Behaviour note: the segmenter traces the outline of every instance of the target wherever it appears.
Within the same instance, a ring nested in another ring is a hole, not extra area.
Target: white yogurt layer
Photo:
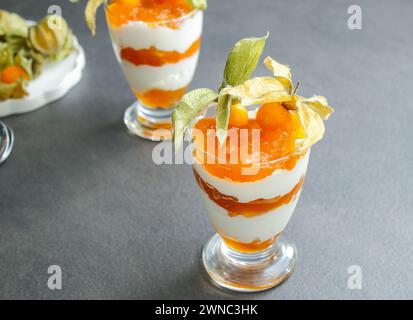
[[[298,160],[295,167],[291,171],[282,169],[273,171],[273,174],[260,180],[251,182],[235,182],[216,177],[207,172],[201,164],[197,163],[193,164],[196,171],[205,182],[212,186],[223,194],[235,197],[241,202],[248,202],[260,199],[269,199],[289,193],[300,181],[301,177],[305,175],[308,166],[310,151],[308,151],[305,155]]]
[[[271,239],[282,232],[285,228],[293,213],[299,198],[300,193],[297,194],[295,199],[289,203],[281,206],[275,209],[259,215],[251,217],[238,216],[230,217],[227,211],[208,198],[208,195],[201,190],[202,197],[206,206],[211,224],[223,235],[232,239],[245,243],[250,243],[257,240],[261,242]]]
[[[121,61],[121,66],[131,88],[135,91],[142,93],[152,89],[171,90],[175,90],[180,89],[189,85],[195,73],[199,54],[199,52],[189,57],[184,59],[174,64],[168,64],[158,67],[149,66],[145,65],[137,66],[127,61]]]
[[[131,47],[137,50],[142,49],[147,49],[151,47],[164,51],[176,51],[183,53],[188,50],[195,41],[201,36],[203,21],[203,11],[198,11],[190,17],[184,20],[177,30],[163,26],[149,25],[148,23],[140,21],[132,21],[119,27],[113,27],[108,21],[109,30],[114,44],[119,48]]]

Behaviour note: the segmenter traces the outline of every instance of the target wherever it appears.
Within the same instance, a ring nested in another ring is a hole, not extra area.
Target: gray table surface
[[[320,94],[327,96],[336,111],[327,124],[326,138],[314,148],[302,198],[285,233],[298,246],[299,258],[296,271],[288,281],[273,290],[258,294],[237,294],[219,290],[208,282],[200,263],[201,247],[213,233],[197,192],[190,165],[155,165],[152,161],[153,143],[129,136],[121,121],[124,109],[134,100],[114,57],[102,13],[99,14],[97,38],[91,38],[83,20],[83,5],[61,0],[63,12],[86,51],[87,65],[82,82],[64,98],[33,113],[2,119],[16,131],[16,146],[11,158],[0,167],[0,298],[100,299],[213,298],[245,299],[384,298],[413,298],[413,223],[412,132],[413,110],[411,101],[413,65],[413,1],[336,1],[212,0],[206,15],[201,58],[192,87],[218,87],[227,53],[235,41],[243,37],[271,33],[265,53],[292,66],[294,78],[302,81],[301,93],[305,95]],[[42,18],[52,1],[41,0],[31,1],[2,0],[0,6],[34,20]],[[363,30],[352,31],[347,28],[348,5],[358,2],[363,10]],[[47,267],[56,264],[62,267],[64,289],[52,291],[47,288]],[[350,265],[359,265],[362,271],[362,290],[350,290],[347,284]],[[256,74],[265,73],[261,66]]]

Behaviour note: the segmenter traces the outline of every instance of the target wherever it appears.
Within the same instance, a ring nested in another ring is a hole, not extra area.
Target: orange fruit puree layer
[[[303,133],[300,121],[295,111],[288,111],[280,103],[263,104],[257,112],[256,119],[249,119],[245,121],[245,112],[236,108],[232,107],[231,112],[227,141],[221,147],[215,134],[216,126],[215,117],[209,117],[199,120],[194,127],[204,139],[198,139],[194,133],[195,149],[195,157],[203,160],[202,164],[211,175],[233,181],[244,182],[260,180],[270,175],[278,169],[292,170],[301,155],[290,155],[294,152],[296,139],[301,137]],[[248,143],[241,144],[242,129],[246,129],[248,133]],[[259,143],[253,141],[253,129],[259,129]],[[231,126],[232,122],[246,124],[242,126]],[[221,160],[224,154],[224,163],[218,163],[218,155]],[[212,154],[214,161],[209,161],[208,156]],[[245,174],[245,169],[251,169],[250,174]],[[239,137],[231,140],[231,136]],[[233,115],[234,111],[240,115]],[[234,158],[238,161],[230,161]]]
[[[112,0],[107,7],[106,12],[110,24],[114,27],[118,27],[131,21],[141,21],[149,23],[153,23],[177,19],[190,13],[193,9],[189,6],[185,0]],[[178,28],[178,23],[167,23],[168,27],[173,28]]]
[[[185,93],[187,87],[186,87],[175,90],[169,90],[153,89],[146,92],[142,93],[137,92],[135,93],[137,97],[146,107],[157,108],[161,108],[166,109],[174,107],[179,101]]]
[[[195,179],[200,187],[208,196],[211,200],[224,209],[227,210],[230,217],[240,216],[248,217],[252,217],[263,214],[269,211],[291,202],[296,196],[302,188],[304,181],[304,175],[291,191],[284,195],[280,195],[270,199],[258,199],[250,202],[242,203],[235,197],[224,194],[203,180],[195,170],[194,171]]]
[[[176,51],[165,51],[159,50],[154,47],[150,47],[149,49],[143,49],[137,50],[133,48],[128,47],[122,49],[120,54],[122,59],[127,61],[137,66],[143,65],[147,65],[151,66],[158,67],[162,66],[166,64],[174,64],[197,53],[200,47],[201,41],[201,37],[192,44],[188,50],[183,53]]]
[[[224,241],[226,245],[235,250],[239,252],[248,253],[252,253],[261,251],[266,249],[272,245],[277,239],[280,236],[276,236],[270,239],[263,241],[256,240],[250,243],[245,243],[226,237],[220,233],[220,234]]]

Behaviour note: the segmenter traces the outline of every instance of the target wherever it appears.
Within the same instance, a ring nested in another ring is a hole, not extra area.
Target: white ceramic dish
[[[74,36],[74,49],[72,53],[62,61],[56,62],[50,62],[46,63],[39,77],[29,82],[27,88],[29,95],[21,99],[11,99],[0,102],[0,117],[30,112],[38,109],[49,103],[61,98],[81,80],[82,76],[82,72],[85,66],[85,56],[83,48],[79,44]]]

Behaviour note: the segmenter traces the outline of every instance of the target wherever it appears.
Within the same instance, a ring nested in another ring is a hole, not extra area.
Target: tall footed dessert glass
[[[231,290],[249,292],[265,290],[277,285],[289,277],[295,268],[296,248],[282,234],[292,215],[297,204],[302,188],[309,160],[311,146],[323,137],[324,129],[323,121],[332,111],[324,97],[318,96],[307,99],[297,95],[297,88],[293,90],[290,69],[268,57],[263,63],[273,72],[273,77],[249,78],[257,63],[265,43],[265,38],[242,39],[231,51],[225,72],[223,85],[218,93],[208,89],[198,89],[186,94],[174,113],[175,142],[178,147],[182,128],[186,128],[191,142],[193,158],[193,172],[211,223],[217,233],[204,246],[202,260],[207,273],[216,284]],[[247,68],[236,70],[240,63]]]
[[[105,5],[105,11],[108,27],[116,57],[132,91],[138,100],[124,112],[124,122],[131,133],[146,139],[157,141],[172,138],[172,124],[171,117],[173,109],[185,93],[194,75],[198,61],[201,39],[203,20],[203,10],[207,6],[196,7],[192,6],[190,1],[184,0],[106,0]]]
[[[215,117],[207,116],[198,118],[191,131],[193,142],[194,157],[193,172],[211,223],[217,233],[205,245],[202,258],[206,270],[213,280],[221,286],[238,291],[257,291],[270,288],[286,279],[294,271],[296,256],[296,248],[282,234],[296,207],[304,181],[310,155],[310,151],[296,152],[295,142],[299,120],[291,115],[281,104],[273,103],[264,105],[245,114],[245,119],[229,125],[228,137],[225,145],[219,147],[219,142],[216,136],[212,138],[216,126]],[[274,128],[263,128],[261,118],[256,116],[268,112],[268,109],[274,109],[285,118],[281,126]],[[232,107],[233,118],[244,117],[235,114],[244,112],[238,107]],[[253,150],[254,129],[256,130],[257,148]],[[246,152],[242,155],[242,145],[246,146]],[[211,146],[216,146],[214,153]]]

